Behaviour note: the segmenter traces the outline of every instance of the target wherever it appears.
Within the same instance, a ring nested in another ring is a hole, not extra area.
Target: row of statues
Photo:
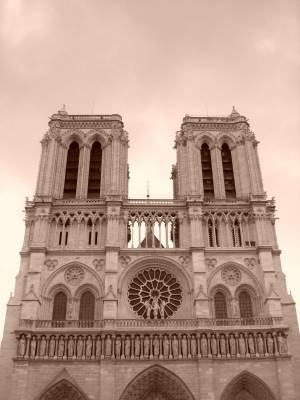
[[[106,358],[119,359],[170,359],[212,357],[230,358],[235,357],[265,357],[283,355],[287,354],[287,337],[283,332],[258,333],[193,333],[171,334],[164,333],[156,334],[112,334],[90,335],[31,335],[21,334],[18,339],[18,345],[17,356],[21,358],[42,359],[54,358],[59,359],[102,359]]]

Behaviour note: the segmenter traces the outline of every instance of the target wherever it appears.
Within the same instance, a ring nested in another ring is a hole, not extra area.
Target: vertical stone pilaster
[[[221,152],[220,147],[216,146],[212,148],[211,149],[211,159],[213,176],[214,188],[215,198],[220,199],[225,199],[225,188],[224,181],[222,163]]]

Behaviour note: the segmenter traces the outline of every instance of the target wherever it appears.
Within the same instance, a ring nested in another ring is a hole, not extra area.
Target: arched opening
[[[227,144],[225,142],[222,146],[221,152],[223,171],[225,190],[226,198],[231,198],[236,197],[236,193],[235,186],[233,168],[232,161],[231,152]]]
[[[271,391],[265,383],[260,379],[254,375],[246,371],[244,371],[231,381],[225,389],[220,399],[225,400],[275,400],[275,398]]]
[[[78,175],[79,155],[79,147],[78,143],[74,141],[75,142],[72,142],[69,148],[67,158],[65,178],[64,189],[63,197],[66,198],[71,198],[76,197],[77,179]]]
[[[80,390],[75,387],[72,383],[65,379],[63,379],[58,382],[45,391],[41,397],[39,397],[39,400],[86,400],[86,397],[82,394]]]
[[[233,246],[236,247],[241,247],[242,245],[242,240],[240,223],[236,218],[232,224],[232,236]]]
[[[244,291],[240,292],[239,297],[238,296],[239,301],[240,317],[243,318],[252,318],[253,316],[253,310],[251,297],[249,293],[247,291],[243,290]]]
[[[219,237],[219,227],[218,222],[214,221],[210,218],[209,218],[207,223],[208,231],[208,241],[209,247],[218,247],[220,246]]]
[[[52,320],[55,321],[62,321],[66,320],[67,302],[67,297],[65,293],[61,291],[55,295],[53,303],[53,307]]]
[[[90,157],[89,175],[88,186],[88,195],[87,193],[88,198],[99,198],[100,196],[101,173],[102,157],[102,149],[101,145],[97,140],[93,145],[91,150]]]
[[[226,298],[224,293],[218,290],[214,296],[214,302],[215,318],[218,319],[226,319],[228,318],[227,305]]]
[[[214,194],[213,177],[211,159],[210,150],[207,144],[203,143],[201,147],[201,158],[202,172],[203,186],[204,194],[204,198],[210,198],[214,197]]]
[[[92,321],[94,320],[95,306],[95,296],[89,291],[85,291],[81,296],[80,301],[79,316],[79,320],[84,321]]]
[[[174,374],[161,366],[154,366],[147,369],[134,378],[124,391],[119,400],[130,400],[134,399],[143,400],[194,400],[194,398],[190,391],[183,381]]]

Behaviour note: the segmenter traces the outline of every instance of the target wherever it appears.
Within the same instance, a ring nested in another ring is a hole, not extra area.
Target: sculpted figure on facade
[[[163,340],[163,356],[166,358],[168,358],[169,354],[169,339],[167,335],[164,335]]]
[[[125,338],[125,358],[130,358],[131,352],[131,343],[130,338],[131,337],[127,336]]]
[[[105,355],[106,357],[110,357],[111,356],[112,344],[111,336],[109,335],[108,335],[105,340]]]
[[[98,360],[101,356],[101,340],[100,336],[97,336],[96,339],[96,346],[95,344],[96,350],[96,357]]]
[[[239,345],[239,352],[241,356],[245,356],[246,354],[246,348],[245,341],[244,337],[242,333],[241,332],[238,339]]]
[[[285,337],[283,336],[281,332],[279,332],[277,336],[278,350],[279,354],[285,354],[287,353],[287,349]]]
[[[64,355],[64,350],[65,346],[64,337],[62,336],[60,336],[58,342],[58,348],[57,353],[58,357],[63,357]]]
[[[27,343],[25,335],[21,335],[20,340],[19,338],[18,354],[19,356],[24,357],[26,353],[26,346],[27,348],[26,343]]]
[[[141,345],[140,337],[138,334],[135,338],[134,355],[136,358],[140,357]]]
[[[73,336],[71,335],[68,339],[67,350],[67,354],[68,358],[72,358],[74,355],[74,349],[75,345]]]
[[[92,356],[92,349],[93,345],[92,340],[90,335],[88,335],[86,342],[86,356],[87,358],[91,358]]]
[[[221,334],[220,339],[220,351],[221,355],[225,356],[226,354],[226,342],[225,338],[223,334]]]
[[[40,357],[44,357],[46,356],[47,346],[47,342],[45,337],[44,334],[41,338],[39,348],[39,355]]]
[[[165,310],[166,302],[163,300],[161,300],[160,307],[160,313],[161,319],[164,319],[165,317]]]
[[[144,357],[148,358],[149,357],[150,347],[150,342],[149,337],[147,334],[144,338]]]
[[[216,356],[218,353],[218,349],[217,340],[215,334],[212,334],[211,339],[211,352],[213,356]]]
[[[201,337],[200,341],[201,349],[201,353],[203,356],[207,356],[208,354],[208,344],[207,339],[205,334],[202,334]]]
[[[153,311],[154,319],[157,319],[158,317],[158,313],[160,309],[159,302],[158,303],[158,299],[159,298],[155,297],[154,296],[153,301],[152,307]]]
[[[190,345],[191,349],[191,356],[194,357],[197,355],[197,343],[195,335],[193,334],[191,337]]]
[[[248,336],[248,346],[250,355],[254,355],[255,353],[255,345],[253,335],[250,333]]]
[[[159,339],[157,335],[154,335],[153,342],[153,353],[154,357],[158,357],[159,356],[160,348]]]
[[[121,338],[119,335],[116,337],[115,344],[115,352],[116,358],[120,358],[121,356],[121,349],[122,345]]]
[[[181,346],[182,356],[183,358],[187,358],[188,352],[188,348],[187,339],[185,334],[183,334],[181,340]]]
[[[271,334],[269,332],[267,335],[267,348],[269,355],[273,355],[274,351],[274,342]]]
[[[258,333],[257,338],[257,351],[259,355],[263,355],[264,353],[264,343],[261,333]]]
[[[232,355],[236,355],[236,340],[234,334],[230,334],[229,336],[229,340],[230,354]]]
[[[49,346],[49,357],[53,357],[55,356],[55,352],[56,344],[55,338],[53,335],[50,337]]]
[[[149,319],[150,319],[151,315],[151,310],[152,308],[149,300],[146,300],[144,303],[144,304],[146,308],[146,318]]]
[[[33,358],[35,357],[36,353],[37,345],[37,341],[35,336],[34,335],[31,339],[30,346],[30,357]]]
[[[83,336],[79,336],[77,342],[77,358],[82,358],[83,356],[84,347],[84,343],[82,337]]]
[[[179,352],[179,347],[178,340],[176,335],[173,335],[172,340],[172,353],[174,358],[178,358]]]

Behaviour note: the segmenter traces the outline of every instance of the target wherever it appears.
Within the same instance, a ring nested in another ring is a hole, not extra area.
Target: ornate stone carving
[[[188,268],[190,264],[190,257],[188,256],[179,256],[178,260],[181,265],[186,268]]]
[[[105,259],[94,259],[93,262],[93,264],[96,270],[99,271],[103,270],[105,265]]]
[[[233,286],[238,284],[241,280],[241,274],[240,270],[236,267],[232,265],[229,265],[224,267],[221,273],[221,276],[224,282],[225,282],[228,284]]]
[[[256,265],[256,259],[254,258],[246,258],[244,259],[244,263],[249,269],[253,269]]]
[[[120,256],[119,259],[120,265],[124,268],[126,268],[131,261],[131,257],[129,256]]]
[[[82,280],[84,279],[85,275],[84,269],[79,265],[73,265],[66,270],[65,275],[65,281],[69,284],[75,286],[79,285]]]
[[[162,268],[155,267],[151,267],[139,272],[132,280],[129,285],[128,294],[129,303],[135,312],[142,317],[146,319],[162,319],[167,318],[173,314],[177,310],[181,303],[182,299],[182,289],[176,278],[169,272]]]
[[[207,264],[208,269],[212,269],[216,266],[217,262],[218,261],[214,258],[206,258],[205,260],[206,266]]]
[[[49,271],[53,271],[56,267],[58,264],[58,260],[54,259],[47,259],[46,261],[45,259],[44,265],[46,265],[46,266]]]

